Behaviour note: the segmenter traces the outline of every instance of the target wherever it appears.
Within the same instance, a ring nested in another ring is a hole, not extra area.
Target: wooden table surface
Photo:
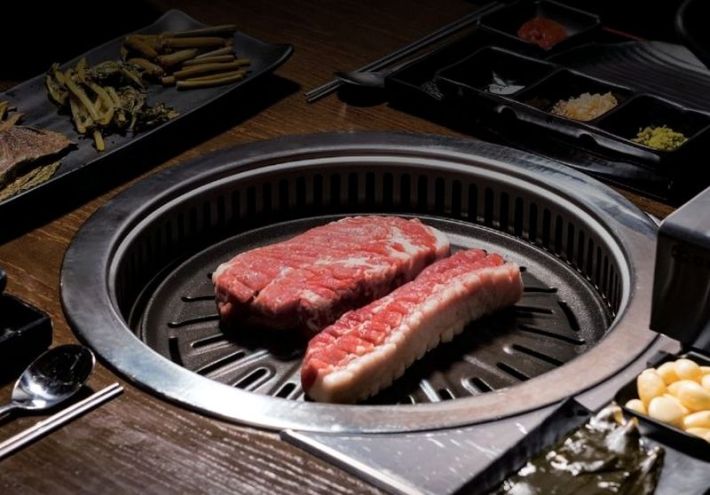
[[[294,44],[295,54],[262,89],[271,95],[257,96],[243,108],[223,110],[206,129],[177,150],[162,150],[146,167],[119,176],[118,181],[102,188],[86,184],[82,204],[67,208],[57,203],[54,218],[0,245],[0,264],[9,274],[8,292],[27,300],[50,314],[54,322],[54,345],[77,342],[60,308],[58,284],[62,257],[77,230],[94,211],[143,176],[227,146],[292,134],[331,131],[389,130],[455,135],[451,130],[391,109],[383,104],[371,107],[348,106],[334,95],[309,106],[301,93],[329,79],[334,69],[356,68],[474,9],[471,4],[458,0],[430,2],[423,0],[289,0],[243,0],[232,2],[222,0],[206,3],[195,1],[137,3],[157,12],[176,7],[209,24],[234,22],[240,30],[270,42]],[[162,401],[125,382],[100,364],[89,382],[94,390],[117,380],[125,384],[125,394],[0,463],[0,493],[223,493],[375,493],[379,490],[279,440],[275,434],[226,423],[198,415]],[[1,423],[0,440],[34,423],[39,417],[24,417]],[[630,200],[661,218],[672,208],[628,193]],[[9,399],[11,385],[0,388],[1,401]]]

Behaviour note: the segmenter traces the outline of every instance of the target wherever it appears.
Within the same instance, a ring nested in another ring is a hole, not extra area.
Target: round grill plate
[[[434,217],[419,217],[423,221],[447,234],[454,250],[465,248],[481,248],[498,253],[522,267],[525,290],[523,298],[514,308],[472,324],[456,339],[427,354],[389,388],[367,402],[373,404],[393,404],[435,402],[474,395],[511,386],[550,371],[583,353],[604,335],[611,319],[609,307],[583,276],[561,260],[512,236],[478,225]],[[280,223],[248,231],[211,246],[172,269],[164,271],[145,293],[148,301],[139,298],[132,312],[132,325],[146,344],[177,364],[209,378],[241,389],[282,398],[304,400],[304,395],[300,385],[300,363],[306,343],[297,337],[250,328],[221,328],[216,311],[210,274],[213,269],[236,254],[297,235],[310,228],[341,218],[337,216],[323,216]]]
[[[424,430],[470,424],[523,413],[592,389],[640,358],[657,338],[648,328],[656,226],[639,210],[621,196],[596,181],[544,159],[487,143],[430,136],[369,133],[299,136],[249,144],[170,169],[138,182],[97,212],[80,230],[65,256],[62,274],[62,301],[67,317],[80,338],[89,344],[105,362],[137,385],[182,405],[229,420],[276,429],[373,432]],[[238,252],[291,236],[333,219],[356,214],[386,214],[415,216],[447,233],[455,247],[484,247],[524,266],[525,297],[516,307],[473,324],[468,333],[427,355],[386,391],[363,405],[333,405],[303,400],[298,377],[299,359],[305,343],[244,329],[219,329],[208,273]]]

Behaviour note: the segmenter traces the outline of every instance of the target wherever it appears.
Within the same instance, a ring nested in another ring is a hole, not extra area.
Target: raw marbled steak
[[[286,241],[259,248],[240,254],[218,267],[213,276],[218,307],[222,319],[278,329],[298,329],[310,336],[318,332],[345,312],[379,298],[413,278],[432,262],[449,254],[449,241],[441,232],[416,220],[390,216],[361,216],[347,218],[314,228]]]
[[[388,295],[361,308],[344,314],[339,320],[314,337],[309,343],[301,371],[302,387],[314,400],[328,402],[353,402],[367,398],[388,386],[405,371],[407,367],[441,342],[446,342],[462,331],[467,323],[499,309],[516,303],[521,296],[523,286],[518,266],[504,261],[499,255],[476,249],[458,252],[427,267],[412,281],[398,288]]]

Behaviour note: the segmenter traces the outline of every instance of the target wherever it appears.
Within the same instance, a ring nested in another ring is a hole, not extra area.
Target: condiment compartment
[[[613,399],[621,406],[625,413],[637,417],[644,428],[644,433],[689,455],[703,460],[710,461],[710,443],[697,436],[689,434],[679,428],[655,419],[645,414],[639,413],[625,406],[629,400],[638,399],[636,377],[619,389]],[[648,363],[649,367],[656,368],[666,362],[673,361],[683,358],[691,359],[701,366],[710,366],[710,358],[696,352],[690,352],[679,355],[664,354]]]
[[[690,110],[674,103],[649,95],[643,94],[633,98],[624,105],[602,117],[596,125],[615,139],[610,139],[606,136],[602,136],[596,139],[599,145],[607,148],[644,159],[659,162],[671,159],[673,155],[686,154],[697,148],[700,143],[707,143],[710,136],[710,115],[701,112]],[[666,150],[654,148],[634,141],[640,131],[646,128],[657,128],[663,126],[683,134],[687,140],[674,150]]]
[[[486,28],[530,46],[536,51],[542,55],[560,51],[590,40],[601,24],[598,16],[551,0],[520,0],[481,17],[480,24]],[[542,18],[558,24],[563,27],[566,34],[565,38],[555,44],[548,49],[543,48],[520,37],[518,32],[525,23],[536,18]]]
[[[420,97],[424,95],[436,101],[440,101],[443,96],[435,81],[436,74],[443,68],[459,62],[480,50],[487,47],[496,46],[524,52],[529,49],[526,44],[518,40],[505,37],[484,28],[477,27],[459,39],[423,56],[416,59],[399,68],[386,78],[386,87],[393,99],[403,100],[411,96]]]
[[[546,128],[559,134],[574,138],[588,138],[598,130],[592,125],[609,112],[622,105],[633,96],[632,89],[612,84],[565,69],[559,69],[546,78],[515,95],[510,99],[506,99],[506,103],[512,109],[519,120],[532,123]],[[611,94],[617,104],[604,112],[585,120],[579,120],[553,113],[555,106],[561,102],[581,97],[585,93],[592,95],[602,95]]]
[[[435,79],[438,86],[444,94],[457,98],[463,98],[471,96],[475,98],[482,97],[493,103],[500,102],[495,96],[512,96],[551,74],[557,68],[553,64],[519,54],[515,52],[490,46],[481,49],[462,60],[440,70],[437,74]]]
[[[37,356],[51,345],[52,339],[52,327],[51,320],[45,313],[13,296],[5,294],[0,294],[0,364],[0,384],[11,378]]]

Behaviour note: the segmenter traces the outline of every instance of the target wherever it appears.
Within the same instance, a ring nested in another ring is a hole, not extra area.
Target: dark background
[[[165,2],[161,5],[147,1],[126,0],[118,2],[93,2],[85,6],[68,2],[35,3],[31,2],[7,2],[3,7],[3,25],[0,31],[0,45],[2,49],[2,70],[0,80],[23,80],[46,70],[52,62],[66,60],[100,43],[142,26],[152,23],[165,9]],[[645,38],[679,42],[673,26],[675,13],[682,0],[666,0],[659,2],[651,2],[647,0],[619,0],[615,2],[592,0],[568,0],[564,3],[600,14],[604,24]],[[313,1],[324,8],[324,2]],[[472,2],[472,4],[480,5],[486,2]],[[361,8],[368,8],[366,0]],[[403,0],[382,0],[398,2]]]

